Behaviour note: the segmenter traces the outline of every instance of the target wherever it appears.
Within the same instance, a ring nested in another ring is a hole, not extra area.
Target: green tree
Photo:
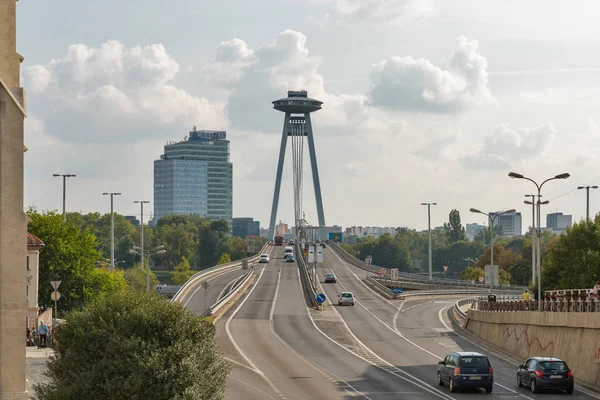
[[[223,249],[225,253],[230,254],[232,260],[239,260],[246,257],[247,253],[248,243],[244,240],[238,237],[228,237],[225,242],[225,249]],[[259,246],[257,251],[263,247]]]
[[[141,264],[137,263],[131,268],[129,268],[124,271],[124,276],[130,287],[136,291],[145,291],[147,286],[147,275],[146,270],[141,269]],[[160,283],[155,274],[150,269],[150,287],[153,288]]]
[[[481,242],[485,245],[489,246],[491,243],[491,236],[492,228],[487,227],[476,234],[475,241]],[[495,242],[503,237],[503,230],[500,224],[494,226],[493,231],[494,229],[494,236]]]
[[[474,281],[478,282],[480,277],[484,277],[485,275],[483,268],[470,266],[466,268],[461,272],[460,276],[462,280],[470,281]]]
[[[230,255],[227,253],[223,253],[217,263],[217,265],[221,265],[231,263],[232,260],[231,259]]]
[[[156,227],[154,234],[156,245],[165,245],[166,254],[160,257],[160,261],[170,267],[176,265],[183,258],[190,260],[195,259],[195,252],[197,245],[197,228],[191,223],[175,223],[171,224],[163,224]]]
[[[190,263],[186,257],[182,257],[180,263],[176,266],[174,271],[170,273],[172,281],[177,285],[182,285],[189,280],[189,278],[195,273],[191,269]]]
[[[49,295],[53,291],[49,281],[60,280],[61,306],[60,310],[67,311],[80,306],[87,299],[85,287],[88,287],[87,296],[95,297],[94,290],[95,286],[90,284],[97,264],[101,257],[100,252],[96,250],[96,243],[95,236],[87,229],[82,229],[70,219],[63,223],[62,215],[52,211],[41,213],[32,208],[27,212],[30,219],[28,226],[28,231],[40,238],[47,246],[40,252],[39,271],[39,289],[38,302],[41,308],[45,308],[54,304]]]
[[[108,266],[100,268],[95,268],[90,275],[84,287],[84,297],[87,302],[101,296],[124,292],[128,286],[127,280],[125,278],[124,271],[120,269],[111,270]]]
[[[434,271],[443,271],[443,266],[448,266],[448,275],[459,275],[467,267],[469,262],[468,259],[474,259],[478,257],[483,250],[483,246],[480,242],[458,241],[446,247],[436,248],[433,255],[433,263],[432,267]]]
[[[388,232],[376,238],[370,236],[358,243],[358,248],[360,251],[360,258],[364,260],[367,255],[372,255],[373,259],[373,264],[383,267],[394,268],[398,268],[406,272],[412,268],[412,263],[406,242],[401,238],[394,238]]]
[[[452,209],[449,214],[449,222],[444,224],[444,228],[448,237],[449,242],[452,243],[466,239],[465,229],[461,223],[460,213],[457,209]]]
[[[116,295],[102,297],[79,311],[67,315],[67,322],[55,331],[55,355],[48,363],[48,382],[34,386],[35,398],[39,400],[63,400],[96,399],[126,400],[135,399],[174,400],[224,399],[228,374],[230,368],[213,341],[213,325],[199,318],[179,304],[167,302],[157,296],[127,291]]]

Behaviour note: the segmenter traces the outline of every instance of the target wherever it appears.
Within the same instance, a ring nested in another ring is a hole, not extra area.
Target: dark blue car
[[[442,386],[448,384],[451,392],[456,392],[458,388],[484,388],[487,393],[491,393],[493,389],[493,369],[486,355],[475,352],[455,352],[446,356],[444,360],[439,362],[437,377],[438,385]]]
[[[532,357],[523,364],[518,367],[517,376],[517,385],[520,387],[525,386],[530,388],[533,393],[539,393],[541,389],[552,389],[565,390],[567,394],[572,394],[574,390],[574,378],[572,372],[568,366],[567,363],[557,358],[541,357]]]

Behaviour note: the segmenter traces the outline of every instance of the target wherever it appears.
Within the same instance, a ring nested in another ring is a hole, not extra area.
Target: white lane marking
[[[227,357],[222,357],[227,361],[233,363],[237,365],[245,368],[249,370],[258,374],[259,374],[259,372],[251,367],[245,364],[241,363],[237,361]]]
[[[270,380],[250,359],[242,350],[233,337],[231,333],[230,326],[231,321],[244,305],[246,301],[250,298],[253,292],[256,288],[264,273],[264,267],[254,285],[247,295],[236,309],[229,318],[225,324],[226,332],[231,342],[235,348],[238,352],[244,359],[267,383],[276,394],[281,395],[281,392]]]
[[[426,353],[440,360],[444,358],[431,352],[420,346],[414,342],[405,337],[397,328],[394,321],[394,325],[393,329],[386,323],[369,310],[361,303],[357,300],[354,301],[358,304],[382,324],[404,340]],[[512,393],[518,394],[520,396],[527,399],[533,400],[533,399],[515,391],[495,381],[494,384]],[[334,251],[335,256],[342,262],[342,265],[352,273],[341,259]],[[349,289],[339,280],[338,280],[341,285],[347,290]],[[376,292],[369,288],[371,292],[375,293]],[[367,288],[369,287],[363,283]],[[386,300],[390,305],[390,302]]]
[[[230,379],[231,378],[245,385],[254,389],[264,395],[268,397],[270,399],[275,400],[277,400],[262,390],[240,379],[230,375]]]
[[[278,273],[278,277],[272,305],[269,316],[269,320],[271,321],[270,325],[272,325],[273,316],[276,304],[280,285],[281,277],[282,273],[281,274],[281,268],[280,271],[272,271]]]
[[[360,345],[363,351],[368,352],[370,356],[378,360],[382,364],[383,364],[388,368],[384,368],[379,364],[368,360],[351,350],[343,346],[323,332],[316,324],[313,319],[307,306],[308,315],[313,325],[321,334],[340,347],[366,362],[383,370],[430,393],[438,397],[445,399],[452,399],[452,398],[431,385],[421,380],[415,376],[390,363],[376,354],[354,335],[337,309],[333,305],[330,299],[326,298],[332,310],[338,315],[340,321],[345,327],[348,332]],[[405,377],[408,376],[412,379],[409,379]],[[403,376],[398,373],[400,373],[406,376]]]

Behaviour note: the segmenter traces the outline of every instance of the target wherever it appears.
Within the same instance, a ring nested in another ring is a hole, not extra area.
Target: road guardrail
[[[254,271],[251,268],[247,273],[236,279],[234,283],[224,295],[220,298],[203,313],[203,316],[208,316],[213,314],[219,310],[228,300],[236,294],[243,285],[250,277]]]

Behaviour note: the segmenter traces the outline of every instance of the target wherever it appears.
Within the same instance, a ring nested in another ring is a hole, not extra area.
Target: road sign
[[[387,275],[387,269],[385,268],[381,268],[380,273],[380,274],[384,276]]]
[[[316,296],[316,301],[320,304],[324,303],[326,299],[326,297],[325,295],[321,293]]]
[[[248,261],[247,259],[243,259],[242,262],[242,269],[248,269]]]
[[[366,256],[364,262],[366,267],[369,268],[371,266],[372,262],[372,256]]]
[[[54,290],[51,294],[51,299],[55,301],[58,301],[59,300],[61,296],[59,292],[55,291]]]
[[[162,292],[163,287],[159,285],[157,286],[156,287],[156,291],[160,293],[161,292]]]
[[[480,277],[479,278],[479,282],[482,283],[484,282],[484,277],[482,276]]]
[[[308,263],[314,263],[315,261],[315,246],[311,245],[309,246],[308,255]]]
[[[54,290],[55,291],[57,290],[61,283],[61,281],[51,281],[50,283]]]
[[[390,270],[391,272],[391,279],[394,280],[398,280],[398,269],[396,268],[394,268]]]
[[[208,281],[204,281],[202,284],[202,286],[205,290],[209,288],[210,285],[209,285]]]
[[[395,294],[399,295],[403,293],[403,288],[394,288],[393,287],[392,292]]]
[[[317,257],[316,259],[317,263],[323,263],[323,248],[320,244],[318,247],[317,245]]]
[[[447,272],[448,268],[448,266],[443,266],[444,272]]]

